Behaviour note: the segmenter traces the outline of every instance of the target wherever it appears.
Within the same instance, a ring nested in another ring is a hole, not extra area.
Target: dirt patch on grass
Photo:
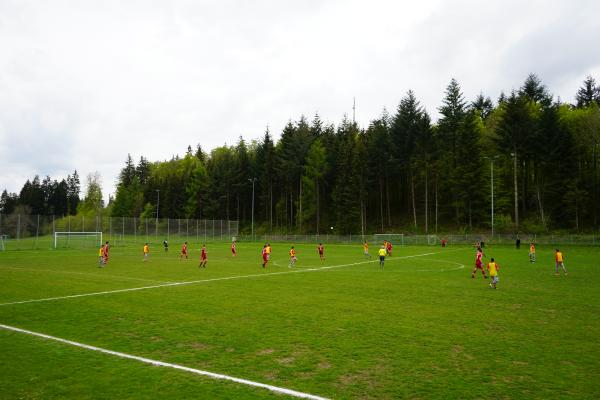
[[[321,361],[317,366],[317,368],[321,370],[330,369],[332,366],[329,362],[325,361]]]
[[[269,349],[264,349],[257,351],[256,355],[269,355],[274,353],[276,351],[273,349],[267,348]]]
[[[209,350],[211,347],[210,345],[198,342],[193,342],[189,344],[190,347],[196,350],[205,351],[205,350]]]
[[[355,386],[360,386],[371,389],[382,386],[381,377],[385,376],[387,372],[387,367],[382,363],[380,363],[369,369],[363,369],[355,373],[345,374],[338,377],[338,386],[342,387]]]
[[[292,356],[288,357],[285,357],[277,359],[275,360],[280,364],[286,366],[292,366],[296,360],[296,358]]]

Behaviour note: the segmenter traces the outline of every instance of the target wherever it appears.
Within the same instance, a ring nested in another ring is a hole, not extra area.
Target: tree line
[[[408,91],[392,114],[385,110],[364,129],[346,117],[337,125],[324,123],[317,114],[310,120],[302,116],[296,121],[288,121],[276,142],[268,128],[261,140],[246,142],[241,136],[235,145],[218,147],[207,153],[199,146],[167,161],[151,162],[142,156],[136,164],[129,154],[119,176],[115,195],[106,207],[88,192],[79,206],[79,183],[76,173],[60,182],[36,178],[27,182],[18,195],[4,191],[0,200],[0,212],[8,213],[19,205],[29,206],[32,212],[63,214],[81,212],[102,212],[112,216],[229,219],[240,220],[242,229],[249,230],[253,209],[257,232],[325,233],[363,233],[395,231],[429,233],[452,230],[466,232],[491,228],[491,177],[493,172],[495,230],[504,232],[597,229],[599,213],[598,148],[600,137],[600,88],[592,77],[588,77],[576,94],[576,104],[564,103],[554,97],[536,75],[530,74],[518,90],[500,96],[495,102],[481,94],[471,101],[466,100],[457,81],[453,79],[446,88],[439,111],[441,116],[435,124],[413,92]]]

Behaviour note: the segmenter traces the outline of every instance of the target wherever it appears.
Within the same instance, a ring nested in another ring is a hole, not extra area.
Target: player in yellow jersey
[[[267,257],[267,261],[271,259],[270,258],[272,250],[270,243],[267,243],[265,250],[266,252]]]
[[[559,267],[563,269],[564,275],[568,275],[566,269],[564,265],[564,257],[561,251],[557,248],[556,250],[555,248],[555,275],[560,275],[559,271]]]
[[[495,289],[497,288],[497,284],[499,280],[498,275],[498,271],[501,267],[495,262],[494,258],[491,258],[489,263],[488,263],[487,267],[491,280],[489,286]]]
[[[296,253],[294,246],[291,246],[290,253],[289,251],[290,257],[290,259],[288,267],[290,268],[294,266],[297,260]]]
[[[372,258],[370,254],[369,253],[369,246],[367,242],[365,241],[363,245],[364,254],[365,258],[369,258],[370,259]]]
[[[379,261],[381,269],[382,268],[384,267],[385,257],[387,255],[387,251],[384,245],[382,245],[378,252],[379,256]]]
[[[530,245],[529,255],[530,263],[535,263],[536,261],[536,252],[534,243],[532,242]]]
[[[98,264],[98,268],[102,268],[104,264],[104,245],[101,245],[99,249],[98,255],[99,257]]]
[[[144,247],[143,248],[144,259],[143,260],[145,263],[148,259],[150,250],[149,249],[148,243],[145,243]]]

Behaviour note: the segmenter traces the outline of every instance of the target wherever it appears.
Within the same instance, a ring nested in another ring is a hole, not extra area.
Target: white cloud
[[[364,127],[385,107],[393,111],[406,91],[412,88],[435,119],[444,89],[452,77],[458,78],[468,99],[482,91],[492,97],[519,86],[529,72],[537,72],[554,94],[569,102],[586,74],[594,73],[599,80],[600,57],[593,44],[600,33],[598,2],[529,1],[424,1],[420,2],[315,0],[303,2],[271,1],[246,2],[146,1],[15,2],[0,0],[0,171],[0,188],[18,191],[25,180],[37,174],[61,178],[77,167],[82,177],[97,170],[102,174],[105,194],[114,193],[114,181],[128,153],[157,160],[183,153],[188,144],[201,143],[205,149],[236,141],[241,134],[247,139],[261,138],[267,123],[275,133],[291,118],[318,113],[327,121],[337,122],[351,110],[353,96],[357,98],[357,118]]]

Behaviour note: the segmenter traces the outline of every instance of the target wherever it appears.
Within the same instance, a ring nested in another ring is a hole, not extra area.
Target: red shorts
[[[263,255],[262,257],[264,262],[267,262],[268,260],[268,254],[263,254]]]
[[[323,255],[323,251],[319,251],[319,253],[318,251],[319,255],[323,256],[321,255]]]
[[[201,260],[207,260],[207,258],[206,254],[202,254],[201,256]]]
[[[483,271],[483,267],[481,262],[476,262],[475,267],[477,269],[482,269]]]

